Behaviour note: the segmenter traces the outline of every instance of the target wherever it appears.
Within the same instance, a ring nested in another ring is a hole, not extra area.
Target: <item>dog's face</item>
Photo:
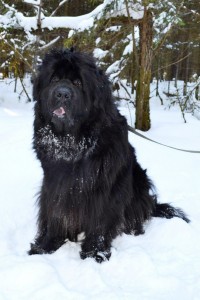
[[[89,119],[99,117],[101,114],[112,110],[107,106],[111,106],[112,99],[109,81],[102,71],[97,67],[92,57],[84,53],[76,52],[69,50],[59,50],[53,51],[46,55],[41,65],[37,76],[34,81],[33,88],[33,96],[37,103],[37,111],[42,116],[41,118],[45,120],[45,124],[53,124],[57,131],[76,131],[85,122]]]
[[[44,111],[46,110],[48,117],[55,126],[60,126],[64,125],[68,127],[74,127],[78,121],[79,122],[87,117],[89,109],[89,106],[86,100],[84,89],[81,77],[79,73],[78,69],[74,69],[73,65],[69,64],[67,61],[63,61],[62,64],[57,64],[54,66],[47,84],[42,90],[41,95],[41,103]]]
[[[53,123],[56,128],[60,131],[63,127],[68,128],[75,128],[77,124],[79,124],[88,117],[91,107],[91,99],[89,99],[87,91],[88,87],[84,79],[79,66],[79,61],[75,59],[74,54],[69,52],[56,52],[46,57],[42,64],[38,75],[34,83],[34,97],[38,102],[40,106],[42,114],[46,121]]]

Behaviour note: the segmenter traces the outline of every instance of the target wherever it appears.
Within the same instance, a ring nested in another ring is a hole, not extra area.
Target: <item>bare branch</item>
[[[58,10],[59,10],[61,6],[65,4],[68,0],[64,0],[60,2],[58,6],[52,13],[50,16],[51,17],[55,15]]]
[[[60,39],[60,36],[57,37],[51,41],[47,44],[39,48],[39,51],[46,49],[50,47]]]
[[[160,68],[155,71],[152,71],[153,74],[155,74],[155,72],[168,68],[168,67],[176,64],[184,60],[192,54],[191,52],[182,58],[174,62],[169,64],[166,66]]]

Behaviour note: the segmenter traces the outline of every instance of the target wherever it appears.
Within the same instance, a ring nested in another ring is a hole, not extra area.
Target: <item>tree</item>
[[[151,10],[147,8],[147,3],[144,3],[144,14],[142,19],[139,24],[140,39],[139,48],[140,46],[139,54],[140,52],[139,59],[139,74],[137,83],[136,96],[136,118],[135,127],[141,130],[146,131],[150,129],[150,111],[149,107],[150,87],[151,77],[152,59],[152,55],[153,27],[153,23],[152,14]]]
[[[34,0],[19,0],[14,3],[10,0],[1,0],[0,30],[2,39],[0,46],[11,50],[2,52],[0,60],[1,66],[10,65],[12,57],[18,60],[24,58],[25,70],[27,70],[34,60],[36,65],[41,56],[51,47],[60,46],[75,46],[79,49],[93,53],[97,59],[100,66],[107,72],[113,85],[115,95],[119,98],[123,97],[136,107],[136,118],[135,125],[137,129],[146,130],[150,129],[150,82],[153,77],[157,77],[157,95],[162,99],[159,93],[159,80],[164,78],[170,80],[176,78],[175,85],[178,79],[185,80],[185,87],[187,87],[187,81],[195,74],[200,75],[200,62],[198,58],[200,54],[198,30],[196,28],[200,18],[200,7],[196,5],[196,0],[166,0],[162,1],[156,0],[87,0],[80,1],[74,0],[47,1]],[[120,94],[123,89],[124,95]]]

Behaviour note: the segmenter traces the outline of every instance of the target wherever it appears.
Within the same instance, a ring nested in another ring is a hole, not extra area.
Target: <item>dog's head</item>
[[[46,55],[39,69],[38,74],[34,80],[33,89],[33,97],[37,102],[40,112],[47,123],[52,123],[59,131],[63,128],[76,128],[79,124],[79,126],[91,116],[91,114],[100,113],[101,110],[105,111],[105,108],[111,98],[111,93],[107,77],[97,67],[92,57],[87,54],[73,51],[72,49],[68,50],[54,50]]]

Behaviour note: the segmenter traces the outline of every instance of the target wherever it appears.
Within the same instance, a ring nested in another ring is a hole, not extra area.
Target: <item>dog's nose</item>
[[[55,95],[57,100],[61,100],[63,101],[69,99],[71,96],[71,92],[69,88],[65,87],[58,87],[55,92]]]

